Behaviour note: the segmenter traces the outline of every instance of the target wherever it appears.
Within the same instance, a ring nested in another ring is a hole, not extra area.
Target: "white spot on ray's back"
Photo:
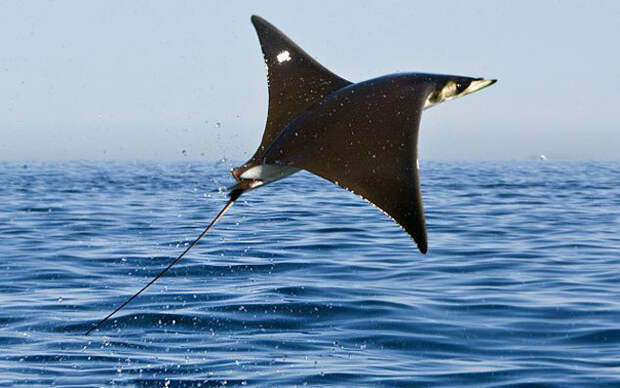
[[[292,59],[288,50],[284,50],[276,56],[277,59],[279,63],[282,63],[286,61],[290,61]]]

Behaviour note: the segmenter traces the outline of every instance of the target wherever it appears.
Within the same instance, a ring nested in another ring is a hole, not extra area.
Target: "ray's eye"
[[[456,89],[458,94],[460,94],[467,88],[467,84],[466,84],[462,82],[457,82],[456,85]]]

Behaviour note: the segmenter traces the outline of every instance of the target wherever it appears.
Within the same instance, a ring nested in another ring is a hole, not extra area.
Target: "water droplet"
[[[221,128],[222,125],[221,122],[220,123],[219,121],[215,123],[216,127],[217,128]]]

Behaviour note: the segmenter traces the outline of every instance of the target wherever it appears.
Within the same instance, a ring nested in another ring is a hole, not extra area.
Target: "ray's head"
[[[425,109],[440,103],[464,96],[482,90],[498,81],[494,79],[475,78],[458,76],[436,76],[434,79],[435,88],[428,97],[424,106]]]

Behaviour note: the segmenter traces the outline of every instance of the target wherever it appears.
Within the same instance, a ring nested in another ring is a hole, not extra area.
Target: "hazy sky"
[[[259,14],[278,27],[327,68],[354,82],[397,71],[417,71],[497,78],[500,82],[482,92],[432,108],[423,114],[420,139],[421,159],[522,159],[541,154],[564,159],[620,159],[620,49],[620,1],[472,1],[446,2],[424,1],[220,1],[0,1],[0,160],[61,159],[244,159],[252,155],[262,134],[267,110],[266,76],[261,52],[249,15]]]

